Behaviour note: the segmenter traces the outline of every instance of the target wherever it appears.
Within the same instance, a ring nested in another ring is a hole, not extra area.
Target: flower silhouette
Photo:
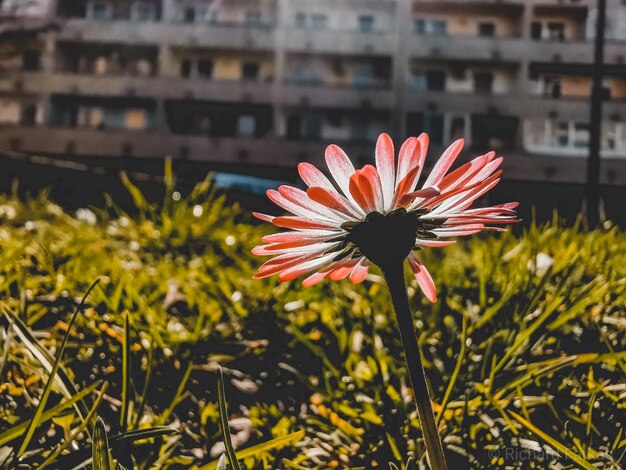
[[[256,279],[278,274],[280,281],[288,281],[312,272],[302,283],[307,287],[328,278],[334,280],[348,278],[355,283],[363,282],[372,262],[383,268],[407,259],[421,289],[429,300],[436,301],[436,290],[431,276],[415,252],[425,247],[442,247],[455,243],[450,237],[466,236],[485,230],[504,231],[496,225],[518,222],[514,209],[519,203],[510,203],[488,207],[470,208],[474,202],[498,184],[502,171],[498,169],[503,159],[492,152],[479,156],[448,173],[462,148],[463,140],[457,140],[445,150],[420,188],[416,187],[423,170],[429,142],[427,133],[407,139],[401,147],[396,166],[393,142],[389,135],[383,133],[378,138],[375,151],[376,166],[367,165],[357,170],[343,150],[335,144],[327,147],[325,157],[333,182],[314,166],[308,163],[299,163],[298,172],[308,187],[306,191],[287,185],[267,191],[268,198],[293,216],[276,216],[254,213],[257,218],[291,230],[266,236],[262,240],[267,244],[253,248],[254,255],[274,256],[259,268]]]

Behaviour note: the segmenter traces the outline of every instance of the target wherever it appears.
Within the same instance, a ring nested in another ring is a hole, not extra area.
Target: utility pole
[[[602,110],[602,104],[604,97],[603,82],[604,70],[604,54],[606,11],[606,0],[598,0],[594,48],[594,60],[592,74],[592,90],[591,94],[589,151],[587,166],[587,189],[586,200],[587,218],[590,228],[595,228],[599,222],[599,209],[601,196],[600,189],[600,165]]]

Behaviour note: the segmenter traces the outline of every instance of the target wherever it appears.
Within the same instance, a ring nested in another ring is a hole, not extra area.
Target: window
[[[574,128],[574,143],[573,141],[574,146],[580,148],[584,148],[588,147],[589,143],[590,131],[590,126],[585,123],[575,123]]]
[[[138,130],[146,128],[146,111],[143,109],[129,109],[126,113],[126,117],[125,128],[132,130]]]
[[[99,56],[94,62],[93,70],[95,74],[100,75],[104,75],[108,72],[109,66],[108,62],[108,58],[104,56]]]
[[[306,14],[301,12],[297,12],[295,16],[295,26],[299,28],[306,28],[306,23],[307,23],[306,19]]]
[[[40,52],[36,50],[30,50],[32,51],[27,51],[23,54],[22,59],[22,70],[27,71],[38,71],[40,64]]]
[[[210,78],[212,77],[213,69],[213,64],[212,60],[205,59],[201,60],[198,61],[198,75],[203,78]]]
[[[554,23],[550,22],[547,26],[548,34],[548,38],[551,40],[562,41],[565,39],[564,28],[564,23]]]
[[[542,35],[542,24],[539,22],[535,21],[531,23],[531,38],[535,40],[540,40]]]
[[[447,23],[445,20],[425,19],[421,18],[414,21],[414,28],[416,33],[422,35],[447,35]]]
[[[191,7],[189,7],[184,10],[184,22],[187,23],[194,23],[195,21],[196,13],[195,8]]]
[[[358,19],[359,30],[363,32],[372,32],[374,28],[374,17],[370,15],[361,15]]]
[[[259,63],[242,63],[242,79],[247,80],[254,81],[258,79],[259,73]]]
[[[180,75],[184,78],[189,78],[191,73],[191,62],[189,59],[185,59],[181,64]]]
[[[478,24],[478,35],[481,37],[493,37],[495,34],[495,24],[492,22],[482,22]]]
[[[312,28],[316,30],[322,30],[327,28],[327,22],[328,18],[327,15],[321,14],[314,14],[311,18]]]
[[[443,138],[444,120],[442,115],[438,114],[415,112],[407,113],[406,124],[406,135],[416,135],[422,132],[428,132],[431,143],[440,144],[443,142]]]
[[[250,137],[256,135],[256,117],[251,115],[240,115],[237,120],[237,135],[246,137]]]
[[[131,18],[133,21],[142,22],[154,21],[156,17],[155,5],[153,3],[146,1],[137,1],[132,4]]]
[[[209,115],[202,113],[193,113],[188,119],[186,123],[186,131],[190,133],[197,134],[202,134],[209,135],[211,128],[211,119]]]
[[[112,13],[111,7],[108,2],[101,0],[93,0],[88,4],[87,13],[87,17],[91,19],[100,20],[107,20],[111,19]]]
[[[419,34],[426,34],[426,20],[422,19],[416,19],[414,23],[414,28],[416,33]]]
[[[287,126],[286,135],[287,139],[292,140],[300,140],[302,137],[302,118],[298,115],[290,115],[287,120]]]
[[[436,35],[446,35],[447,33],[447,22],[443,20],[434,20],[431,24],[431,34]]]
[[[374,86],[374,79],[373,74],[371,70],[364,69],[362,70],[358,70],[354,72],[353,77],[353,85],[363,87]]]
[[[20,124],[26,126],[34,126],[36,123],[36,119],[37,109],[36,105],[29,104],[31,105],[25,105],[21,108],[20,119]]]
[[[261,12],[257,10],[250,10],[252,11],[247,11],[245,15],[245,23],[249,26],[260,26],[262,23],[261,18],[262,20]]]
[[[427,87],[426,75],[424,70],[415,65],[412,65],[411,70],[411,78],[410,78],[412,85],[421,90],[425,90]]]
[[[445,89],[446,76],[445,71],[435,70],[431,70],[426,72],[426,86],[428,90],[435,91],[444,91]]]
[[[544,79],[544,97],[551,97],[557,99],[561,97],[561,78],[557,76],[546,76]]]
[[[490,72],[475,72],[474,75],[474,90],[479,93],[491,93],[492,89],[493,79],[493,74]]]

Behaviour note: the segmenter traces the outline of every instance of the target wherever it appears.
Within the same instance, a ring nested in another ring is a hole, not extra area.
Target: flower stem
[[[446,464],[442,445],[435,421],[433,413],[424,370],[422,362],[412,315],[409,304],[404,277],[403,262],[382,268],[392,299],[401,336],[414,397],[417,408],[430,465],[433,470],[446,470]]]

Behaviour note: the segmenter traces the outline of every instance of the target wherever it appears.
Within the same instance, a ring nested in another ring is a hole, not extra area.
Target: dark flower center
[[[419,211],[408,212],[404,209],[397,209],[385,215],[375,211],[369,214],[363,222],[346,222],[341,227],[348,232],[344,239],[344,251],[341,257],[349,255],[362,255],[381,267],[401,263],[415,247],[416,237],[429,239],[438,237],[429,231],[442,225],[421,217],[427,212]]]

